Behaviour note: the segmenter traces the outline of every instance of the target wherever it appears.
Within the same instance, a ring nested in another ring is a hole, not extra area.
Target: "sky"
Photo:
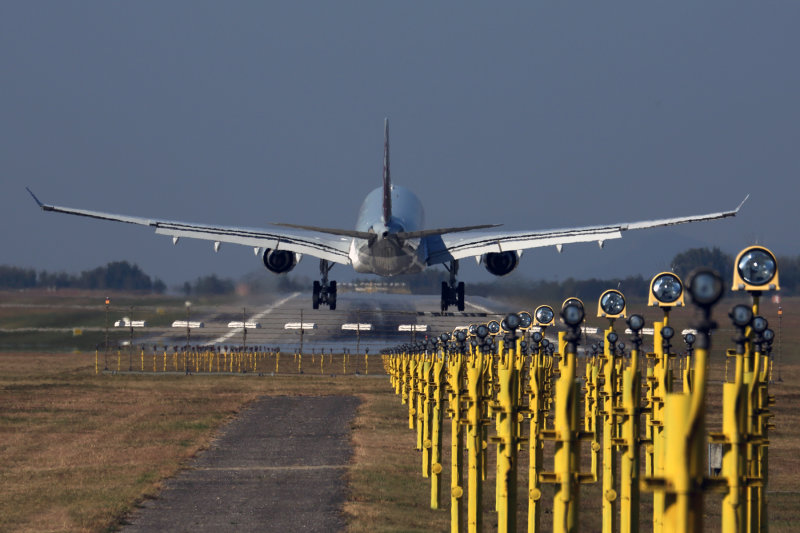
[[[35,2],[10,0],[0,3],[0,233],[1,264],[75,273],[117,260],[128,260],[171,285],[212,273],[230,278],[264,269],[250,248],[227,245],[214,254],[211,242],[183,240],[177,245],[147,228],[40,212],[24,189],[27,185],[46,203],[166,219],[254,227],[274,222],[352,228],[363,197],[381,183],[384,116],[390,118],[392,179],[416,192],[425,206],[427,227],[501,223],[509,230],[542,229],[688,215],[732,209],[752,195],[736,219],[629,233],[600,249],[592,243],[528,250],[516,272],[520,279],[649,275],[668,269],[674,254],[695,246],[718,246],[732,255],[753,242],[768,246],[778,255],[800,255],[797,236],[800,185],[800,71],[798,67],[800,3],[787,1],[621,2],[267,2],[255,1]],[[468,259],[460,269],[464,280],[488,281],[494,277]],[[319,262],[305,257],[294,273],[316,278]],[[330,278],[351,280],[353,270],[337,265]]]

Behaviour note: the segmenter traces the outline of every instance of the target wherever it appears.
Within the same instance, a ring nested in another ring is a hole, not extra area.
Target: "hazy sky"
[[[76,272],[114,260],[129,259],[170,284],[212,273],[233,277],[263,268],[250,248],[228,245],[215,255],[210,242],[172,241],[145,228],[40,212],[23,188],[29,186],[48,203],[177,220],[260,227],[271,221],[352,228],[363,197],[381,182],[383,117],[391,120],[393,180],[416,191],[425,203],[428,227],[498,223],[513,231],[686,215],[734,208],[748,192],[752,196],[737,219],[628,234],[600,250],[592,243],[527,251],[517,272],[526,277],[654,274],[686,247],[718,245],[730,254],[757,240],[781,255],[796,255],[800,166],[800,3],[787,1],[619,2],[168,2],[38,2],[5,0],[0,5],[0,246],[3,264]],[[465,279],[488,280],[492,276],[468,260],[461,269]],[[318,262],[307,257],[294,272],[316,276]],[[349,280],[353,272],[337,265],[331,278]]]

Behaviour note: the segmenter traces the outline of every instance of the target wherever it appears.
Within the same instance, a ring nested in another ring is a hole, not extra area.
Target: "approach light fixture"
[[[771,343],[774,339],[775,335],[773,330],[768,328],[763,332],[762,336],[764,340],[768,343]]]
[[[531,314],[526,311],[522,311],[518,313],[520,319],[520,323],[519,327],[522,329],[526,329],[530,328],[533,323],[533,318]]]
[[[664,326],[661,331],[661,335],[664,340],[669,341],[673,337],[675,332],[673,328],[669,326]]]
[[[519,315],[515,313],[511,313],[506,316],[504,320],[505,324],[505,329],[512,332],[519,328],[521,324],[521,320]]]
[[[584,319],[584,308],[581,302],[575,298],[571,298],[564,302],[561,313],[561,317],[566,325],[571,328],[578,328]]]
[[[733,307],[729,315],[735,327],[740,328],[744,328],[751,324],[753,317],[753,313],[751,308],[745,305],[740,304]]]
[[[643,328],[645,323],[644,319],[641,315],[635,314],[629,317],[626,322],[628,326],[634,333],[638,335]]]
[[[684,289],[683,284],[679,277],[675,274],[670,272],[663,272],[656,275],[651,281],[648,305],[651,306],[671,307],[684,305]]]
[[[757,291],[772,290],[779,290],[778,271],[777,262],[773,253],[766,248],[758,246],[754,246],[742,250],[736,258],[733,279],[733,290]]]
[[[498,322],[494,320],[489,322],[487,326],[488,330],[488,331],[491,335],[495,335],[499,333],[501,331],[501,327],[499,322]]]
[[[690,276],[689,284],[687,289],[694,303],[700,307],[708,309],[718,302],[723,294],[723,283],[721,278],[717,272],[707,268],[701,268],[695,270]]]
[[[482,324],[478,325],[476,329],[476,333],[477,337],[481,339],[485,339],[489,334],[489,330],[487,326]]]
[[[612,319],[621,317],[625,318],[626,302],[624,297],[620,291],[611,289],[604,292],[601,295],[598,302],[598,317],[604,317]]]
[[[761,316],[754,316],[752,322],[752,327],[754,332],[759,335],[763,333],[767,329],[768,325],[767,320]]]
[[[534,313],[534,325],[542,327],[545,327],[553,325],[555,316],[553,309],[547,305],[542,305],[537,307]]]

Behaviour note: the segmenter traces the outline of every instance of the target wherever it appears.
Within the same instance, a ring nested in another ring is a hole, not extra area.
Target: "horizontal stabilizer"
[[[397,232],[390,235],[402,240],[415,239],[438,235],[498,227],[500,224],[489,224],[487,225],[482,225],[459,227],[442,228],[425,230],[408,232]],[[273,225],[290,228],[317,232],[362,239],[374,242],[377,237],[376,233],[352,230],[329,228],[283,223],[273,223]]]

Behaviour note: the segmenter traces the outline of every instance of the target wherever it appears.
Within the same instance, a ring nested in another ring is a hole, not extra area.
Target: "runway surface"
[[[126,533],[162,532],[277,531],[329,532],[342,530],[346,526],[340,510],[346,496],[343,476],[351,456],[350,425],[358,405],[358,398],[345,396],[318,397],[266,397],[259,400],[225,428],[209,449],[202,453],[187,470],[167,482],[158,498],[148,501],[128,519],[129,524],[120,530]]]
[[[345,348],[351,351],[369,349],[371,353],[377,353],[381,348],[451,331],[456,327],[498,319],[510,310],[487,298],[470,297],[466,303],[465,312],[442,313],[438,311],[440,296],[374,293],[343,292],[338,295],[337,310],[325,309],[311,310],[309,293],[298,293],[276,296],[274,303],[242,309],[222,308],[206,312],[194,311],[190,320],[203,322],[204,328],[190,331],[191,344],[279,346],[284,352],[298,349],[302,340],[304,353],[334,350],[338,353]],[[156,335],[151,334],[136,342],[160,345],[184,345],[186,340],[185,328],[176,328]],[[228,328],[228,323],[244,321],[258,323],[260,327],[248,330],[245,338],[241,327]],[[426,332],[399,332],[400,325],[428,326]],[[344,324],[370,324],[370,331],[342,330]],[[305,326],[301,339],[300,329],[286,329],[286,324],[302,322]]]

